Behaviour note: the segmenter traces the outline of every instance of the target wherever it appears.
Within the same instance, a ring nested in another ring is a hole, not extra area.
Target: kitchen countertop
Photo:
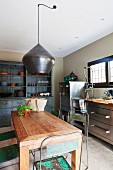
[[[108,105],[113,106],[113,99],[107,100],[101,99],[97,98],[99,99],[87,99],[84,101],[89,102],[98,103]]]

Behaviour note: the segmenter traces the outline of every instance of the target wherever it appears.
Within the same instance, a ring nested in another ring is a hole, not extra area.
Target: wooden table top
[[[60,119],[54,116],[46,111],[40,112],[33,112],[27,116],[24,116],[20,117],[17,115],[17,111],[12,111],[11,115],[14,127],[15,130],[17,134],[18,140],[20,142],[31,140],[34,140],[43,137],[49,136],[56,135],[73,132],[80,131],[79,129]]]

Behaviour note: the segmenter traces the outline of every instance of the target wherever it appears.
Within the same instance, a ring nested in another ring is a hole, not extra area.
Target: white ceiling
[[[38,9],[37,4],[42,3],[49,6],[57,5],[57,10],[52,10],[47,8],[43,6],[40,6],[40,38],[39,43],[55,57],[64,57],[69,54],[97,40],[113,32],[113,0],[18,0],[20,1],[14,0],[0,0],[0,50],[12,51],[24,53],[28,52],[29,50],[37,44],[38,40],[37,36],[38,34]]]

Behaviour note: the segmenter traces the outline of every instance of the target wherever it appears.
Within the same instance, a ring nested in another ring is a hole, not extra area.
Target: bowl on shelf
[[[1,81],[0,84],[2,86],[7,86],[7,82],[5,81]]]
[[[24,76],[24,72],[19,72],[20,77],[21,76]]]
[[[15,83],[11,83],[10,86],[16,86],[16,84]]]
[[[22,90],[15,90],[15,96],[18,97],[24,97],[24,91]]]
[[[0,72],[0,75],[8,75],[10,73],[6,72]]]

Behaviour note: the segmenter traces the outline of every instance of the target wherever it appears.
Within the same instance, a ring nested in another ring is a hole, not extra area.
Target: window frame
[[[90,66],[104,62],[105,62],[105,70],[106,82],[100,83],[95,83],[93,84],[94,88],[102,88],[109,87],[113,87],[113,82],[109,82],[109,70],[108,63],[113,60],[113,55],[111,56],[99,59],[94,61],[88,62],[87,66],[90,67]],[[88,83],[91,84],[90,79],[90,69],[88,69]]]

